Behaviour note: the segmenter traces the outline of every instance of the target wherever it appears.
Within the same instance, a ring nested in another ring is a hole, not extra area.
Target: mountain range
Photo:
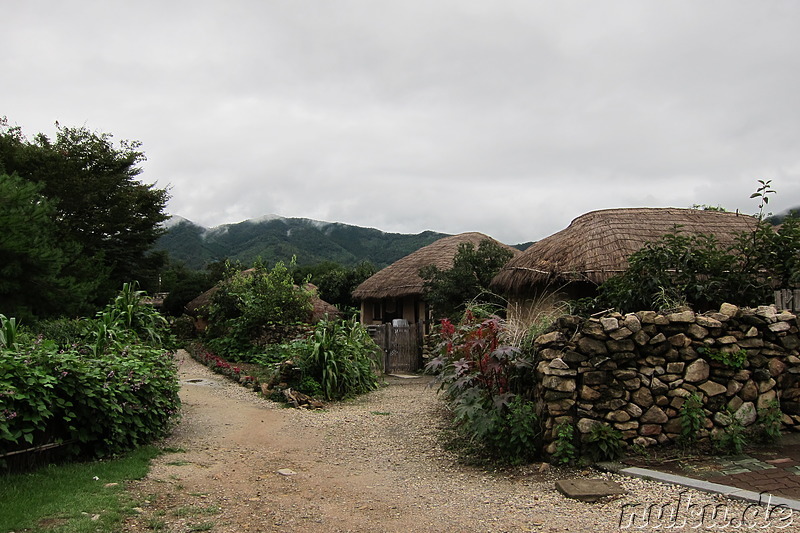
[[[280,261],[287,263],[295,256],[298,265],[310,265],[325,261],[331,261],[347,266],[352,266],[362,261],[368,261],[381,268],[449,234],[427,231],[417,234],[387,233],[377,229],[298,218],[286,218],[274,215],[270,215],[233,224],[227,224],[211,228],[206,228],[180,216],[174,216],[165,224],[166,232],[156,243],[155,249],[167,251],[171,259],[183,262],[191,269],[201,269],[207,264],[225,259],[238,260],[247,266],[260,257],[268,266]]]

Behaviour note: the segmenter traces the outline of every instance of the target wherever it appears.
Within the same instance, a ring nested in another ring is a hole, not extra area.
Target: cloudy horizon
[[[7,45],[0,54],[4,83],[0,113],[30,137],[39,132],[54,136],[54,123],[111,133],[115,139],[139,140],[147,157],[140,179],[172,191],[167,211],[209,228],[269,215],[343,223],[400,233],[480,231],[509,244],[541,239],[566,227],[575,217],[592,210],[621,207],[688,207],[700,203],[755,214],[757,179],[770,180],[775,191],[767,209],[775,214],[800,204],[800,104],[800,3],[772,0],[760,2],[542,1],[410,0],[399,4],[351,0],[272,2],[146,1],[135,4],[82,0],[66,3],[52,0],[0,6]]]

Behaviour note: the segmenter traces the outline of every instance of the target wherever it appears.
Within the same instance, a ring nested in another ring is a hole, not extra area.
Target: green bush
[[[0,355],[0,450],[14,450],[47,443],[74,441],[70,448],[73,454],[86,453],[101,456],[117,453],[164,436],[179,407],[178,385],[175,367],[170,353],[143,345],[130,344],[120,351],[107,352],[98,358],[88,350],[59,350],[52,341],[41,341],[17,351],[3,351]]]
[[[126,285],[123,290],[95,319],[82,321],[56,321],[40,324],[43,332],[55,332],[57,340],[49,340],[41,333],[33,339],[23,336],[0,348],[0,453],[52,443],[69,443],[68,450],[72,455],[86,454],[100,456],[114,454],[150,441],[165,434],[179,407],[177,371],[170,354],[157,346],[161,339],[161,321],[154,309],[142,304],[134,285]]]
[[[323,320],[316,325],[312,335],[306,339],[295,344],[298,358],[295,362],[300,368],[304,378],[311,378],[319,384],[324,398],[330,400],[336,400],[350,397],[377,389],[380,383],[377,373],[380,369],[377,355],[380,351],[363,326],[356,321],[334,320]]]
[[[207,344],[216,352],[231,360],[247,360],[267,345],[281,343],[296,336],[309,320],[312,309],[311,292],[294,285],[290,270],[282,262],[278,262],[270,271],[262,263],[258,263],[251,269],[241,272],[229,267],[227,278],[213,297],[209,314],[210,327],[207,331]]]
[[[613,460],[619,458],[624,452],[622,436],[621,432],[607,424],[596,424],[591,429],[586,440],[586,452],[593,462]]]
[[[574,443],[574,428],[572,424],[568,422],[562,422],[554,429],[555,437],[555,450],[551,458],[558,464],[562,464],[566,465],[575,461],[577,457],[578,451]]]
[[[495,316],[483,318],[468,308],[458,326],[444,319],[437,333],[439,355],[428,363],[426,370],[436,373],[440,388],[454,415],[453,421],[457,432],[480,450],[496,459],[512,463],[521,463],[536,457],[541,432],[535,406],[525,395],[532,382],[532,364],[520,349],[503,344],[507,333],[501,320]]]

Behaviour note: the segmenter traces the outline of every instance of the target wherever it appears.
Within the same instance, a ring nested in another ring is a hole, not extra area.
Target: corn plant
[[[16,349],[19,327],[19,325],[15,317],[8,318],[4,315],[0,313],[0,348],[5,348],[11,350]]]
[[[355,321],[333,320],[323,320],[316,326],[312,335],[305,343],[305,347],[301,351],[299,364],[303,371],[304,376],[312,378],[318,382],[326,399],[342,399],[377,389],[380,383],[377,373],[379,369],[376,356],[378,349],[374,342],[364,328]]]

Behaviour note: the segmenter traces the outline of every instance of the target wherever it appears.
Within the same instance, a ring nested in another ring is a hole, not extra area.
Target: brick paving
[[[694,457],[686,461],[676,461],[670,464],[649,463],[646,468],[742,489],[758,493],[762,492],[791,499],[800,500],[800,434],[790,434],[783,437],[780,444],[775,446],[748,449],[745,454],[736,456],[714,456]]]

